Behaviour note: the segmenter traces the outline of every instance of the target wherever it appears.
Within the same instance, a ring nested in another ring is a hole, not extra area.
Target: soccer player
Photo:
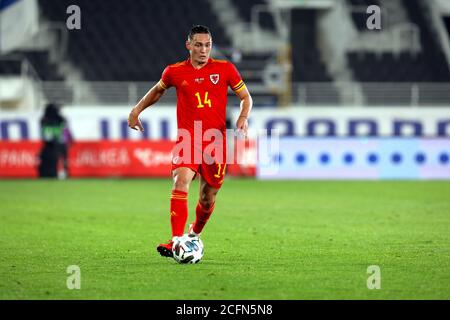
[[[200,176],[200,191],[198,203],[196,207],[196,219],[189,227],[189,233],[200,235],[215,207],[216,196],[223,183],[226,169],[226,110],[228,86],[240,98],[240,113],[235,126],[244,136],[247,134],[249,113],[252,107],[252,99],[239,73],[232,63],[222,60],[217,60],[210,58],[212,46],[212,37],[208,27],[197,25],[191,29],[186,42],[186,47],[189,52],[188,59],[166,67],[159,82],[149,90],[146,94],[130,112],[128,123],[129,127],[133,129],[143,131],[143,127],[138,116],[143,110],[157,102],[169,87],[175,87],[177,94],[177,116],[178,132],[172,160],[172,168],[173,186],[170,201],[170,219],[172,231],[172,239],[157,246],[157,251],[163,256],[172,257],[172,246],[174,238],[183,235],[188,215],[188,209],[187,198],[190,184],[197,174]],[[200,134],[202,140],[196,142],[195,136]],[[214,142],[214,148],[208,148]]]

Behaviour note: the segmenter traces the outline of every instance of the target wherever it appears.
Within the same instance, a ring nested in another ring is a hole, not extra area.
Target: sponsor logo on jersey
[[[204,78],[196,78],[194,81],[197,83],[202,83],[204,80]]]

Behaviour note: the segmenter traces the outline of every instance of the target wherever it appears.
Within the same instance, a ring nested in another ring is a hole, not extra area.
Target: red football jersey
[[[186,129],[193,134],[194,130],[194,121],[201,121],[202,128],[202,132],[212,128],[217,129],[224,133],[226,130],[226,110],[228,85],[236,92],[244,89],[245,85],[239,73],[233,64],[224,60],[216,60],[210,58],[206,64],[201,69],[195,69],[192,65],[189,59],[170,65],[164,70],[160,83],[161,87],[166,89],[172,86],[176,88],[177,96],[177,117],[178,129]]]

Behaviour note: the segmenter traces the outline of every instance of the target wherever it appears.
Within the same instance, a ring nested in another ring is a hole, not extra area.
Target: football
[[[202,241],[199,237],[192,234],[184,234],[183,236],[179,237],[174,241],[172,249],[173,253],[173,258],[179,263],[185,264],[188,263],[194,264],[200,262],[203,256],[204,252],[204,246]]]

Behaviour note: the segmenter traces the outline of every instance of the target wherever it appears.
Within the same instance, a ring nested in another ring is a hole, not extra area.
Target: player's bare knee
[[[180,176],[175,176],[174,178],[173,189],[176,190],[183,191],[187,192],[189,188],[190,182],[191,180],[186,177]]]

